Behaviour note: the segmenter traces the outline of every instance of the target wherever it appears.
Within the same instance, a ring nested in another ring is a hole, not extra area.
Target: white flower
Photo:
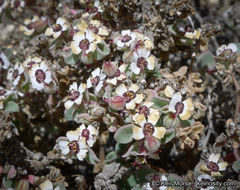
[[[166,128],[162,127],[155,127],[155,125],[157,121],[160,117],[159,113],[158,113],[154,111],[147,119],[145,118],[144,114],[137,114],[133,116],[133,120],[140,125],[140,127],[134,125],[133,130],[133,137],[135,140],[139,140],[142,139],[147,136],[151,136],[151,135],[159,139],[163,138],[166,132]]]
[[[128,109],[132,109],[132,110],[137,106],[135,105],[141,103],[144,97],[143,98],[143,94],[138,93],[140,94],[135,93],[139,90],[139,88],[137,84],[133,84],[129,87],[127,87],[123,84],[122,84],[118,86],[115,91],[117,95],[124,97],[126,100],[126,108]]]
[[[91,77],[88,78],[87,83],[87,88],[91,88],[94,87],[95,93],[97,93],[102,89],[104,82],[105,77],[106,79],[106,74],[102,72],[103,71],[99,68],[97,68],[91,73]]]
[[[99,133],[98,129],[97,129],[93,126],[92,125],[88,125],[86,129],[86,127],[83,123],[77,130],[78,130],[80,134],[80,138],[84,139],[90,148],[91,147],[94,145],[94,144]]]
[[[53,189],[53,185],[51,181],[49,180],[47,180],[45,181],[39,185],[40,189],[41,190],[60,190],[59,186],[58,186],[54,188]]]
[[[181,120],[188,120],[191,116],[194,109],[194,108],[191,97],[182,102],[182,97],[180,92],[178,92],[174,94],[174,90],[169,86],[167,86],[164,91],[164,93],[167,97],[171,97],[171,100],[168,109],[169,111],[174,113],[177,117],[178,114]]]
[[[220,156],[220,155],[218,152],[217,154],[213,153],[209,156],[209,163],[208,161],[207,165],[203,164],[201,165],[201,169],[207,171],[211,173],[211,176],[221,176],[221,175],[220,171],[224,171],[226,168],[228,164],[226,163],[228,162],[219,162]]]
[[[131,43],[134,42],[135,38],[136,38],[136,34],[132,32],[129,30],[124,30],[121,32],[121,36],[117,38],[117,40],[116,44],[119,50],[120,49],[121,49],[125,47],[130,47]]]
[[[73,37],[73,41],[71,43],[71,48],[73,53],[76,54],[80,54],[82,51],[84,55],[88,55],[90,52],[94,52],[96,49],[97,44],[101,42],[96,34],[90,30],[88,30],[84,33],[85,32],[77,32]]]
[[[80,139],[80,134],[78,130],[74,130],[76,131],[68,131],[66,135],[67,139],[65,140],[61,140],[58,142],[59,146],[60,149],[62,154],[65,155],[69,154],[76,155],[79,160],[83,160],[86,156],[86,154],[88,151],[86,143],[83,139]]]
[[[121,64],[118,68],[114,76],[112,77],[108,76],[106,82],[111,84],[116,85],[118,81],[122,81],[122,80],[126,79],[126,75],[125,71],[128,65],[126,64]]]
[[[12,0],[11,3],[11,8],[14,8],[20,11],[22,11],[22,7],[23,9],[25,5],[25,1],[23,0]]]
[[[132,31],[136,34],[136,38],[135,42],[131,44],[131,48],[132,50],[136,50],[140,48],[144,48],[150,50],[154,48],[154,44],[152,40],[148,37],[143,35],[144,34],[137,30]]]
[[[8,0],[2,0],[0,3],[0,15],[4,9],[8,6]]]
[[[18,85],[22,75],[24,71],[24,66],[23,68],[22,64],[18,63],[16,63],[13,69],[10,69],[8,73],[7,79],[13,81],[13,85],[16,86]]]
[[[98,36],[97,36],[99,40],[101,40],[100,36],[105,37],[109,35],[109,33],[106,27],[102,25],[100,21],[96,20],[90,20],[89,24],[88,25],[84,19],[81,19],[80,23],[77,26],[78,30],[81,32],[86,32],[84,31],[89,30],[91,31],[97,35],[100,35]]]
[[[1,69],[1,68],[6,69],[8,68],[10,64],[9,60],[5,54],[3,53],[0,54],[0,71]]]
[[[51,73],[48,69],[48,67],[45,62],[42,61],[40,64],[34,64],[30,70],[29,69],[29,74],[32,85],[33,88],[38,90],[39,91],[45,88],[45,86],[49,85],[52,80]]]
[[[63,32],[67,30],[68,28],[68,27],[67,23],[65,19],[60,17],[60,18],[57,19],[56,24],[55,24],[51,27],[46,29],[45,34],[48,36],[53,36],[54,38],[58,38],[62,33]]]
[[[40,64],[42,60],[41,59],[41,58],[35,56],[35,57],[28,56],[28,58],[24,61],[23,66],[24,64],[24,67],[29,69],[35,64]]]
[[[39,20],[39,17],[38,16],[34,16],[32,19],[28,18],[24,20],[24,25],[25,23],[24,27],[22,24],[20,27],[20,31],[24,31],[24,34],[28,36],[32,35],[33,34],[35,30],[32,26],[32,22],[33,23]]]
[[[133,73],[137,75],[141,72],[146,68],[149,70],[153,70],[155,66],[155,57],[152,55],[150,55],[150,51],[146,49],[142,48],[140,49],[139,49],[133,53],[133,60],[130,67]]]
[[[215,179],[215,178],[210,176],[206,174],[201,174],[203,175],[198,176],[198,181],[202,183],[201,187],[200,185],[201,189],[199,190],[210,190],[215,188],[212,186],[208,186],[209,182],[216,180]]]
[[[216,53],[217,56],[219,56],[226,50],[230,50],[232,54],[233,53],[234,53],[238,51],[238,49],[237,45],[233,43],[229,43],[227,46],[225,45],[220,46],[217,50]]]
[[[66,109],[70,109],[74,103],[78,105],[80,105],[82,103],[83,93],[85,92],[86,88],[86,84],[82,83],[81,83],[78,88],[78,86],[76,82],[72,82],[74,83],[71,85],[70,84],[69,91],[69,100],[64,103],[64,105]]]

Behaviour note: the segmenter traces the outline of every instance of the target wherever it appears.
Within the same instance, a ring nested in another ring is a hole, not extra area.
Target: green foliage
[[[16,103],[12,101],[11,101],[7,102],[7,103],[4,109],[5,112],[19,112],[19,105]]]
[[[240,159],[238,160],[233,162],[233,163],[232,167],[235,172],[240,173]]]
[[[127,125],[120,127],[115,133],[114,137],[117,142],[122,144],[126,144],[132,141],[133,137],[132,138],[133,131],[132,127],[134,126],[132,125]]]
[[[167,131],[165,135],[161,140],[161,143],[165,144],[171,141],[175,136],[175,130],[174,129],[171,129],[167,130]]]
[[[78,62],[79,58],[79,55],[77,55],[70,53],[72,54],[70,54],[66,57],[65,58],[65,63],[69,65],[74,65]]]

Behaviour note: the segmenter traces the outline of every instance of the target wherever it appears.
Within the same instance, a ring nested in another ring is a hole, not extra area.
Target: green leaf
[[[79,59],[79,56],[71,53],[71,54],[66,57],[65,58],[65,63],[69,65],[75,65]]]
[[[97,60],[101,60],[106,56],[110,54],[110,50],[109,45],[104,42],[103,42],[99,44],[98,45],[95,52],[94,53],[94,59]]]
[[[238,160],[233,162],[233,163],[232,167],[235,172],[240,173],[240,159]]]
[[[6,105],[4,111],[7,112],[19,112],[19,105],[16,103],[12,101],[9,101]]]
[[[138,183],[136,181],[134,175],[131,175],[127,180],[128,183],[130,187],[132,187]]]
[[[95,154],[92,150],[92,149],[89,148],[89,152],[88,150],[85,160],[89,163],[95,165],[98,161],[99,163],[99,160]]]
[[[207,67],[207,69],[211,69],[215,68],[215,59],[213,57],[212,53],[208,51],[209,52],[202,53],[199,57],[198,62],[200,63],[200,67],[202,68]]]
[[[119,128],[115,133],[114,137],[117,142],[122,144],[126,144],[132,141],[133,137],[132,138],[133,128],[132,130],[133,126],[134,125],[129,124],[131,125],[126,125]]]
[[[64,114],[65,119],[68,121],[73,121],[74,119],[74,117],[75,109],[73,105],[71,108],[67,110],[68,109],[65,109]]]
[[[105,159],[105,162],[108,163],[109,163],[115,160],[116,158],[117,160],[117,155],[115,151],[111,151],[113,152],[108,153]]]
[[[190,119],[186,120],[181,120],[181,123],[182,127],[186,127],[191,126],[194,124],[195,121],[192,116]]]
[[[165,144],[171,141],[175,136],[175,130],[174,129],[171,129],[167,130],[167,131],[163,139],[161,139],[161,143]]]
[[[164,106],[169,104],[169,100],[164,99],[160,97],[155,96],[155,97],[152,98],[152,101],[156,107],[161,109],[163,106],[164,108]]]

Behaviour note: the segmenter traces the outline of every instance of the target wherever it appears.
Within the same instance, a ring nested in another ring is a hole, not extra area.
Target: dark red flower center
[[[101,77],[97,76],[96,77],[91,79],[92,85],[96,87],[99,83],[100,82],[100,78]]]
[[[33,30],[33,25],[34,24],[30,23],[26,25],[27,29],[31,30],[32,28]]]
[[[130,90],[128,91],[124,93],[123,92],[123,97],[127,98],[126,99],[127,104],[128,103],[137,96],[136,95],[134,92],[135,91]]]
[[[137,67],[138,67],[142,70],[143,69],[147,66],[148,62],[147,61],[144,57],[139,57],[137,61]]]
[[[81,41],[79,44],[79,47],[83,50],[85,51],[89,49],[90,44],[88,40],[86,39],[82,40]]]
[[[142,114],[144,114],[145,118],[146,117],[150,114],[150,110],[147,106],[144,106],[140,107],[139,113]]]
[[[89,29],[96,34],[98,34],[99,30],[97,27],[91,24],[88,28]]]
[[[143,130],[143,132],[145,136],[149,136],[153,134],[154,132],[154,126],[150,123],[145,123]]]
[[[31,67],[33,65],[37,62],[34,61],[31,61],[26,64]]]
[[[20,0],[15,0],[14,3],[14,7],[17,8],[20,6],[21,2]]]
[[[54,32],[58,32],[62,30],[62,26],[59,24],[54,24],[53,26],[53,30]]]
[[[72,154],[77,154],[79,151],[80,150],[79,147],[78,141],[73,141],[68,144],[70,150]]]
[[[0,0],[0,5],[1,7],[4,3],[4,0]]]
[[[90,11],[87,11],[91,14],[98,12],[98,8],[96,7],[94,7],[88,10]]]
[[[121,42],[125,43],[131,40],[132,39],[131,36],[127,35],[125,35],[121,38]]]
[[[187,25],[185,28],[185,32],[194,32],[194,30],[192,26],[193,25]]]
[[[12,75],[15,80],[18,76],[19,72],[16,68],[13,72],[13,75]]]
[[[217,163],[210,161],[207,165],[208,168],[213,172],[218,172],[219,170],[219,165],[218,167]]]
[[[69,94],[71,101],[75,101],[80,95],[80,92],[78,91],[73,91]]]
[[[202,186],[201,187],[205,189],[206,187],[207,189],[208,185],[205,185],[210,182],[210,179],[203,178],[202,180],[201,178],[201,182],[206,184]]]
[[[175,106],[176,113],[175,114],[177,115],[182,113],[184,109],[184,104],[181,102],[177,102]]]
[[[39,83],[43,83],[46,78],[46,76],[44,72],[42,71],[44,70],[39,69],[38,70],[37,69],[35,73],[36,81]]]
[[[7,91],[3,89],[0,89],[0,96],[3,96]]]
[[[90,131],[87,129],[83,129],[81,136],[86,138],[87,141],[89,139]]]

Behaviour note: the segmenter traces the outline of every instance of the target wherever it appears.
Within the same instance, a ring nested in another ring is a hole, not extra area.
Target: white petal
[[[220,159],[220,154],[218,153],[216,154],[212,153],[209,157],[209,162],[212,162],[210,161],[217,163],[218,163],[219,157]]]
[[[118,86],[115,91],[119,96],[123,96],[121,95],[123,94],[128,91],[127,90],[127,89],[125,85],[123,84],[122,84]]]
[[[93,86],[91,80],[93,78],[88,78],[87,81],[87,88],[91,88]]]
[[[132,109],[133,110],[135,108],[136,104],[132,99],[129,103],[126,103],[126,108],[128,109]]]
[[[140,139],[144,138],[143,128],[135,126],[133,126],[133,138],[136,140],[140,140]]]
[[[64,105],[67,110],[71,108],[74,103],[73,101],[69,100],[65,102]]]
[[[79,154],[78,152],[77,157],[80,161],[84,160],[85,156],[86,158],[86,153],[89,151],[86,149],[80,149]]]
[[[97,93],[100,91],[103,86],[103,81],[99,81],[99,83],[96,87],[95,89]]]
[[[74,102],[78,105],[80,105],[82,102],[82,98],[83,98],[82,94],[80,95],[79,96]]]
[[[56,24],[58,24],[62,26],[65,22],[65,19],[61,17],[57,19]]]
[[[40,184],[39,186],[41,190],[53,190],[53,185],[51,181],[50,180],[46,180],[46,181]]]
[[[85,39],[84,33],[80,32],[76,32],[78,33],[74,34],[73,39],[74,42],[75,40],[76,44],[80,45],[79,44],[83,39]]]
[[[94,34],[91,30],[87,30],[86,33],[86,37],[89,41],[90,42],[94,41],[96,38],[96,34]]]
[[[77,54],[81,53],[82,50],[79,46],[79,42],[73,41],[71,43],[71,48],[73,53],[76,54]]]
[[[141,68],[137,67],[137,63],[136,62],[132,62],[130,66],[132,72],[137,75],[140,73],[140,69]]]
[[[144,48],[140,48],[139,50],[138,48],[138,52],[137,50],[139,57],[143,57],[146,58],[150,55],[150,51]]]
[[[113,78],[109,78],[105,81],[108,83],[112,83],[110,84],[116,85],[117,83],[117,78],[115,77]]]
[[[132,84],[129,88],[129,90],[131,90],[135,92],[139,89],[139,86],[136,84]]]
[[[76,131],[68,131],[66,135],[70,142],[75,141],[77,141],[79,139],[79,135],[78,131],[74,130]]]
[[[80,93],[81,95],[86,89],[86,84],[85,83],[81,83],[78,90]]]
[[[55,32],[53,35],[54,38],[57,38],[61,35],[62,31],[57,31],[59,32]]]
[[[73,82],[73,83],[74,84],[70,85],[69,90],[72,91],[77,91],[78,90],[77,87],[77,82]]]
[[[67,148],[63,148],[62,147],[61,152],[63,155],[67,155],[70,151],[69,147],[65,147]]]
[[[87,144],[90,146],[88,147],[92,147],[94,144],[96,140],[95,138],[89,138],[89,141],[88,139]]]
[[[224,171],[226,168],[228,164],[226,163],[228,162],[220,162],[219,164],[218,162],[219,171]]]
[[[97,68],[91,73],[93,78],[95,78],[95,77],[100,75],[101,69],[99,67]]]
[[[48,71],[44,74],[46,74],[46,78],[44,82],[48,84],[52,81],[51,74],[51,73],[52,72]]]
[[[59,141],[59,148],[61,148],[62,149],[63,148],[64,149],[69,146],[68,145],[69,142],[67,141],[61,140],[63,141]]]

